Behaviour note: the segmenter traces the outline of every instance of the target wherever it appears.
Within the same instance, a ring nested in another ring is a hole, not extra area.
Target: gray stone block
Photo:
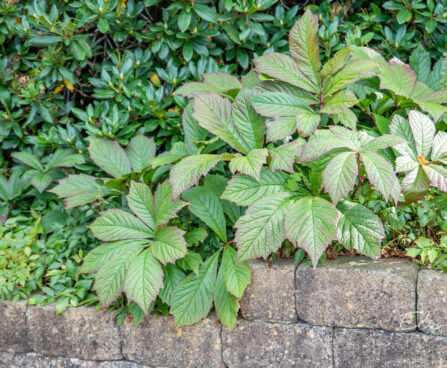
[[[184,367],[221,368],[222,364],[221,349],[221,326],[215,327],[216,318],[212,315],[191,326],[186,326],[176,329],[174,323],[174,318],[162,316],[147,316],[137,327],[131,320],[126,320],[120,327],[123,340],[123,352],[126,359],[142,364],[159,367],[180,368]]]
[[[118,328],[115,323],[114,313],[108,312],[102,312],[89,308],[80,307],[68,309],[57,317],[54,305],[45,307],[29,307],[27,310],[28,332],[30,344],[34,351],[45,356],[78,358],[88,360],[117,360],[122,358],[120,337]]]
[[[404,259],[373,260],[363,257],[340,257],[333,261],[329,261],[315,270],[307,266],[299,266],[296,275],[296,300],[298,317],[311,324],[318,325],[360,328],[376,328],[394,331],[410,331],[416,329],[416,286],[418,270],[417,264]]]
[[[273,324],[257,321],[253,322],[249,321],[238,320],[233,332],[223,329],[223,353],[224,361],[228,368],[290,368],[332,368],[332,341],[333,335],[332,328],[310,326],[302,323],[294,324]]]
[[[418,299],[417,317],[419,329],[427,333],[447,336],[447,273],[433,270],[424,269],[419,272],[417,289]]]
[[[30,351],[27,339],[26,324],[26,301],[22,301],[18,303],[14,304],[8,301],[0,301],[0,351],[9,352],[25,352]]]
[[[447,367],[447,338],[438,336],[427,335],[420,333],[399,333],[376,330],[342,329],[335,329],[334,346],[334,356],[335,368],[443,368]]]
[[[35,353],[22,354],[4,353],[0,353],[0,368],[149,368],[151,367],[144,366],[129,362],[123,361],[94,361],[82,360],[74,358],[58,358],[44,357]]]
[[[293,259],[281,259],[273,262],[272,267],[269,267],[268,262],[261,260],[250,261],[249,264],[252,271],[251,278],[251,283],[247,288],[240,302],[242,316],[248,320],[258,320],[270,322],[292,323],[297,321],[295,301],[295,272],[296,266]]]

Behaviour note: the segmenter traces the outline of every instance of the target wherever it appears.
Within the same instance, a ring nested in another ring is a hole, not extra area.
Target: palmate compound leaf
[[[208,131],[200,126],[196,120],[192,117],[193,111],[193,99],[188,104],[183,110],[182,119],[183,129],[185,138],[184,139],[185,144],[188,154],[192,155],[196,153],[198,148],[195,142],[204,141],[208,135]]]
[[[260,181],[260,173],[262,166],[266,164],[268,150],[264,148],[265,149],[255,149],[251,151],[245,156],[238,156],[232,159],[229,164],[230,171],[234,174],[237,172],[248,175],[254,178],[258,181]]]
[[[418,166],[410,170],[405,176],[402,180],[401,187],[402,185],[402,192],[405,199],[405,203],[410,203],[418,201],[424,198],[430,186],[430,182],[423,168],[418,165]]]
[[[237,258],[237,251],[232,248],[231,246],[227,245],[224,250],[223,259],[225,263],[226,272],[225,273],[225,284],[228,291],[233,295],[239,298],[243,295],[245,289],[251,281],[251,271],[247,262],[243,262],[236,264]]]
[[[124,291],[129,301],[133,301],[138,304],[141,309],[147,314],[150,305],[154,299],[155,299],[163,285],[163,271],[161,265],[152,253],[152,247],[146,249],[133,259],[126,273],[124,285]]]
[[[447,169],[439,165],[438,165],[429,164],[422,167],[431,183],[433,185],[443,192],[447,192]]]
[[[120,178],[126,174],[130,173],[132,170],[129,159],[122,147],[115,141],[90,137],[89,140],[90,143],[88,149],[91,159],[107,173],[116,178]]]
[[[447,133],[442,131],[438,131],[438,132],[434,138],[433,143],[431,155],[431,160],[436,160],[447,157]]]
[[[52,156],[46,165],[46,172],[52,168],[59,167],[71,167],[78,164],[83,164],[85,161],[83,156],[79,154],[73,154],[73,151],[70,149],[58,149]]]
[[[268,142],[272,142],[283,139],[294,134],[297,130],[297,122],[295,116],[289,116],[287,117],[279,117],[268,123],[267,128],[267,132],[266,139]]]
[[[98,297],[102,307],[107,307],[120,295],[123,289],[126,272],[132,262],[144,248],[145,244],[136,240],[133,244],[129,244],[120,248],[114,254],[99,270],[95,278],[94,289],[97,291]]]
[[[187,97],[191,97],[199,93],[221,93],[236,89],[241,89],[242,85],[237,78],[231,75],[226,73],[217,72],[215,73],[203,73],[203,82],[193,82],[185,83],[175,91],[175,94],[181,95]]]
[[[286,55],[274,52],[259,57],[254,60],[258,72],[279,80],[285,82],[309,92],[315,93],[319,93],[319,87],[305,75],[299,68],[295,61],[290,57]]]
[[[169,181],[172,187],[172,195],[175,199],[183,192],[188,189],[197,184],[201,176],[206,175],[220,160],[220,155],[208,154],[202,154],[200,155],[196,155],[185,157],[170,170],[170,176]]]
[[[336,240],[336,226],[338,219],[338,214],[336,208],[331,202],[319,197],[312,197],[309,196],[299,199],[291,205],[285,217],[285,224],[286,236],[295,246],[303,248],[310,256],[312,263],[315,268],[322,254],[331,241]]]
[[[266,92],[252,97],[252,103],[256,111],[264,116],[276,118],[282,116],[295,116],[299,113],[304,112],[312,113],[313,112],[308,106],[300,97],[282,92]]]
[[[239,308],[239,299],[230,293],[227,288],[225,282],[225,277],[228,271],[228,269],[225,258],[223,258],[220,265],[216,282],[214,293],[214,302],[217,316],[222,323],[224,325],[231,331],[234,326]]]
[[[311,10],[307,9],[305,13],[294,25],[289,34],[289,46],[291,55],[299,66],[300,70],[304,73],[314,86],[320,86],[320,72],[321,65],[319,53],[319,45],[317,40],[318,28],[318,16],[312,14]]]
[[[125,151],[130,161],[132,167],[132,171],[140,171],[149,166],[150,164],[150,160],[155,157],[156,153],[156,144],[153,138],[148,138],[141,134],[139,134],[132,138]]]
[[[317,129],[319,125],[321,120],[321,116],[314,111],[309,109],[310,110],[304,110],[296,114],[296,125],[299,132],[301,136],[306,137],[310,136]]]
[[[230,180],[221,197],[221,198],[235,203],[240,206],[248,206],[260,199],[279,192],[287,192],[286,183],[288,175],[280,171],[273,172],[266,168],[262,168],[259,182],[250,176],[238,174]]]
[[[171,195],[172,193],[172,189],[170,184],[167,180],[161,184],[159,184],[155,192],[154,198],[155,218],[155,222],[156,226],[167,224],[169,220],[175,217],[178,211],[182,208],[188,204],[180,199],[172,199]]]
[[[225,242],[227,241],[226,230],[226,222],[222,206],[217,196],[208,188],[201,186],[192,189],[184,193],[183,198],[187,200],[190,204],[189,210],[198,217],[208,226],[212,229],[221,240]]]
[[[342,200],[337,205],[337,209],[339,213],[339,217],[337,225],[337,240],[348,249],[354,249],[365,255],[373,258],[378,256],[380,252],[380,248],[382,240],[385,236],[385,232],[379,217],[370,210],[360,204],[351,202],[346,200]]]
[[[202,127],[230,145],[236,150],[246,155],[250,150],[250,148],[244,140],[240,133],[235,126],[233,122],[232,111],[232,105],[230,101],[215,94],[210,95],[202,95],[194,98],[193,112],[192,116],[199,124]]]
[[[329,162],[323,172],[323,178],[322,182],[325,189],[329,194],[334,204],[336,204],[350,192],[353,188],[359,173],[358,172],[356,152],[343,152],[338,154],[333,158]]]
[[[138,239],[151,238],[153,235],[153,231],[149,228],[140,220],[124,210],[114,209],[105,212],[89,226],[90,229],[95,237],[104,241],[111,241],[129,239]]]
[[[197,322],[208,314],[212,306],[217,274],[217,268],[220,251],[218,251],[205,261],[200,268],[198,274],[192,273],[186,278],[181,281],[175,288],[171,296],[171,304],[170,313],[174,316],[176,327],[193,324]]]
[[[156,229],[154,237],[155,241],[153,243],[151,247],[153,256],[155,256],[160,262],[164,264],[168,263],[174,263],[178,259],[184,257],[187,251],[186,242],[184,238],[184,231],[176,227],[168,226],[164,226]]]
[[[280,192],[265,197],[252,204],[247,210],[244,216],[240,217],[235,225],[236,230],[235,241],[238,246],[238,262],[261,257],[265,258],[273,252],[277,251],[281,245],[285,237],[284,224],[284,218],[290,203],[291,194],[286,192]]]
[[[18,160],[35,169],[36,170],[44,172],[44,169],[38,158],[34,155],[28,152],[13,152],[10,156]]]
[[[164,275],[163,287],[160,291],[159,295],[161,300],[168,305],[172,304],[171,303],[171,296],[174,289],[186,276],[183,272],[178,266],[174,264],[169,263],[165,266],[162,266]]]
[[[333,150],[340,149],[346,149],[353,150],[353,142],[351,142],[345,137],[338,136],[327,130],[318,130],[312,135],[306,144],[301,151],[300,162],[314,161],[328,153]]]
[[[336,114],[341,113],[345,111],[349,108],[357,104],[358,100],[354,93],[348,90],[342,90],[325,99],[323,107],[321,111],[323,113],[332,114]]]

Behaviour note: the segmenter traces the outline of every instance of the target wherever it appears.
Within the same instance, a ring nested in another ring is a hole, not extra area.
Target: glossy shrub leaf
[[[261,169],[260,181],[258,181],[252,177],[245,175],[238,174],[230,180],[221,197],[223,199],[225,199],[235,203],[240,206],[248,206],[260,199],[275,193],[288,191],[285,186],[288,176],[288,175],[279,171],[273,172],[266,168]]]
[[[148,248],[142,252],[131,262],[125,277],[124,290],[129,301],[134,301],[146,313],[147,313],[152,302],[156,297],[163,286],[163,271],[161,265],[152,253],[152,249]]]
[[[236,230],[235,239],[238,249],[238,262],[261,257],[265,258],[273,252],[277,251],[281,245],[285,237],[284,224],[284,218],[290,202],[290,193],[276,193],[259,200],[251,205],[245,213],[245,215],[239,218],[235,225]]]
[[[237,172],[251,176],[260,182],[260,173],[262,166],[266,164],[266,161],[268,153],[268,149],[254,149],[245,156],[239,156],[232,159],[229,164],[230,171],[234,174]]]
[[[181,230],[176,227],[169,226],[167,227],[161,227],[156,230],[154,237],[154,241],[151,247],[153,255],[163,264],[170,263],[174,263],[178,259],[184,257],[187,251],[186,242],[183,236],[185,232]]]
[[[225,263],[225,284],[228,291],[233,295],[239,298],[243,295],[245,289],[251,281],[251,271],[249,267],[247,262],[236,263],[237,255],[237,251],[230,246],[226,246],[223,255],[223,260]]]
[[[208,259],[200,268],[198,276],[193,273],[179,283],[175,288],[171,296],[171,304],[170,313],[174,316],[176,327],[193,324],[206,317],[211,309],[213,301],[213,295],[216,283],[218,259],[220,252],[218,251]]]
[[[126,174],[130,173],[132,170],[130,162],[125,152],[117,142],[105,139],[91,138],[90,136],[89,140],[90,144],[88,150],[92,160],[107,173],[116,178],[120,178]]]
[[[336,236],[336,225],[338,217],[337,211],[334,205],[323,198],[317,197],[303,197],[290,206],[285,217],[285,222],[286,236],[295,246],[303,248],[309,255],[315,268],[321,256],[331,241],[335,240]]]
[[[169,181],[172,187],[172,194],[174,198],[178,197],[181,193],[197,184],[200,178],[208,173],[220,160],[220,156],[211,154],[204,154],[200,155],[196,155],[185,157],[171,169]]]
[[[217,196],[210,190],[204,187],[196,187],[184,193],[183,198],[189,202],[190,204],[189,208],[192,213],[198,217],[208,226],[212,229],[221,240],[225,242],[227,241],[226,230],[226,223],[222,206]]]
[[[156,153],[156,144],[153,138],[148,138],[141,134],[139,134],[133,138],[132,138],[125,151],[131,164],[133,171],[140,171],[149,166],[150,159],[154,158]]]
[[[117,209],[113,209],[105,212],[89,226],[90,229],[95,237],[104,241],[111,241],[127,239],[151,238],[153,235],[153,231],[137,218],[125,211]]]
[[[354,249],[365,255],[373,258],[379,256],[382,239],[385,237],[385,232],[379,217],[367,208],[359,204],[344,200],[339,202],[337,206],[339,213],[339,217],[337,225],[337,240],[348,249]]]

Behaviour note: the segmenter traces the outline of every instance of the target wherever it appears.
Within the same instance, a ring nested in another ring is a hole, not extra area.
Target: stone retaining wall
[[[303,367],[308,368],[399,368],[411,367],[426,368],[447,368],[447,274],[430,270],[420,270],[416,264],[404,259],[372,260],[360,257],[341,257],[314,270],[304,265],[296,267],[292,260],[280,260],[271,267],[264,261],[251,262],[252,282],[241,302],[241,314],[232,333],[220,326],[213,315],[192,326],[175,329],[172,317],[148,317],[137,327],[128,319],[120,327],[115,324],[113,312],[94,312],[91,308],[72,308],[57,317],[54,306],[36,307],[21,303],[0,302],[0,368],[177,368],[188,367],[221,368]]]

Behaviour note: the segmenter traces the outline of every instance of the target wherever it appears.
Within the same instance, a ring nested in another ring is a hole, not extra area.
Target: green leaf
[[[267,117],[294,116],[301,112],[312,112],[308,106],[300,97],[280,92],[266,92],[252,98],[252,103],[257,112]]]
[[[323,107],[321,111],[323,113],[333,114],[342,113],[350,107],[354,106],[358,101],[357,97],[349,90],[343,90],[338,92],[326,99],[325,99]]]
[[[233,90],[238,90],[242,88],[242,86],[237,77],[231,75],[226,73],[216,72],[214,73],[204,73],[203,75],[204,79],[203,82],[189,82],[184,84],[175,91],[175,95],[176,94],[182,95],[186,97],[192,97],[200,93],[222,93],[227,92]]]
[[[122,240],[113,242],[109,242],[95,248],[88,252],[83,261],[80,271],[80,273],[90,273],[97,272],[101,267],[122,250],[125,248],[140,245],[144,245],[148,243],[143,240],[138,240],[132,239],[130,240]]]
[[[94,288],[97,292],[98,298],[103,308],[105,308],[118,298],[122,291],[124,286],[125,275],[129,267],[132,262],[144,248],[144,245],[137,242],[121,248],[114,255],[114,256],[103,265],[98,272],[95,279]]]
[[[147,313],[152,302],[156,297],[163,286],[163,271],[159,263],[152,253],[151,248],[148,248],[138,255],[131,263],[126,274],[124,285],[124,291],[129,301],[133,301],[146,313]]]
[[[153,138],[148,138],[141,134],[139,134],[132,138],[125,151],[127,155],[132,167],[132,171],[140,171],[149,166],[150,159],[154,158],[156,153],[156,144]]]
[[[193,273],[179,283],[174,290],[171,297],[171,306],[170,313],[174,316],[176,327],[193,324],[206,317],[211,309],[213,300],[213,294],[215,287],[217,275],[217,267],[220,251],[217,251],[201,266],[198,275]]]
[[[380,87],[382,89],[388,89],[401,96],[410,97],[413,92],[415,86],[417,81],[416,73],[410,68],[410,66],[404,63],[395,57],[389,61],[389,63],[381,68],[379,74],[380,82],[381,80]]]
[[[431,160],[433,160],[434,161],[447,156],[447,133],[442,131],[438,131],[438,132],[434,138],[433,141],[431,156]]]
[[[193,8],[197,15],[206,21],[212,23],[217,23],[217,15],[215,10],[214,7],[209,6],[195,3],[193,7]]]
[[[39,171],[44,171],[44,169],[39,160],[36,156],[30,153],[26,152],[14,152],[11,154],[11,158],[12,157]]]
[[[31,185],[33,186],[41,193],[50,185],[53,180],[53,178],[49,175],[39,171],[35,171],[31,178]]]
[[[297,127],[296,116],[290,116],[286,117],[280,117],[270,122],[267,126],[267,141],[271,142],[283,139],[289,136],[291,136],[297,131]]]
[[[175,199],[173,200],[171,196],[172,190],[170,183],[166,181],[161,184],[159,184],[155,193],[154,199],[155,205],[155,222],[156,226],[167,224],[169,220],[175,217],[178,211],[182,208],[188,204],[180,199]]]
[[[162,266],[163,272],[164,274],[163,287],[160,291],[159,295],[161,300],[168,305],[172,304],[171,303],[171,299],[172,293],[175,288],[185,277],[185,275],[181,269],[174,264],[169,263],[165,266]]]
[[[361,149],[365,151],[370,150],[375,150],[373,151],[381,150],[403,144],[407,144],[408,142],[402,138],[398,136],[390,134],[384,134],[367,142]]]
[[[43,47],[47,47],[55,44],[59,42],[63,41],[63,37],[59,36],[38,36],[40,37],[32,38],[30,39],[26,42],[27,46]]]
[[[447,169],[439,165],[428,164],[423,166],[423,170],[424,170],[431,184],[438,188],[440,190],[444,192],[447,192]]]
[[[262,148],[264,143],[265,119],[255,111],[250,100],[256,95],[253,90],[243,89],[238,94],[232,105],[232,113],[234,124],[239,133],[250,149]]]
[[[76,175],[71,175],[64,179],[60,180],[58,185],[50,190],[48,191],[57,194],[60,198],[64,198],[67,209],[83,205],[94,201],[99,198],[103,194],[105,194],[104,188],[98,183],[96,178],[85,174],[80,174]]]
[[[415,141],[413,135],[409,122],[401,116],[396,114],[393,118],[389,127],[391,133],[402,138],[408,142],[408,144],[401,144],[394,147],[395,150],[402,155],[407,155],[417,161],[416,146]]]
[[[412,18],[412,14],[408,9],[404,8],[405,9],[400,9],[398,13],[396,18],[399,24],[403,24],[407,22]]]
[[[227,267],[224,259],[223,259],[220,266],[216,282],[214,293],[214,300],[217,316],[222,323],[231,331],[234,326],[239,308],[239,300],[233,295],[228,291],[225,282],[225,277],[227,273]]]
[[[392,191],[394,186],[398,184],[392,165],[382,156],[378,153],[373,151],[369,151],[360,153],[360,157],[362,161],[366,171],[368,177],[371,183],[383,196],[387,200],[388,200]]]
[[[191,212],[202,220],[206,225],[210,227],[223,242],[227,242],[226,229],[226,223],[222,206],[216,195],[210,190],[204,187],[196,187],[184,193],[183,198],[189,202],[190,206],[189,208]]]
[[[251,281],[251,271],[247,262],[243,262],[236,264],[237,252],[229,245],[225,247],[223,256],[223,260],[225,263],[225,284],[228,291],[233,295],[239,298],[243,295],[245,289]]]
[[[352,143],[345,138],[339,137],[335,135],[330,131],[326,130],[317,130],[310,138],[303,148],[301,152],[300,161],[303,162],[314,161],[328,153],[334,150],[339,149],[352,149]]]
[[[298,139],[293,141],[274,148],[270,150],[271,159],[269,166],[272,171],[277,170],[281,170],[289,172],[294,174],[294,169],[293,165],[299,155],[302,148],[305,143],[305,141],[301,139]]]
[[[319,93],[319,86],[306,77],[292,58],[286,55],[274,52],[259,57],[254,60],[257,71],[270,77],[289,83],[306,91],[314,93]]]
[[[272,194],[282,192],[286,192],[287,190],[285,185],[288,177],[288,175],[279,171],[273,172],[265,167],[261,169],[260,181],[246,175],[236,175],[230,180],[221,198],[235,203],[240,206],[248,206],[260,199],[271,195]]]
[[[193,186],[197,185],[200,178],[208,173],[220,160],[220,155],[206,154],[196,155],[185,157],[170,170],[170,176],[169,181],[172,187],[172,195],[175,199],[183,192]]]
[[[426,83],[430,74],[431,70],[431,65],[430,54],[426,51],[424,49],[422,45],[418,45],[411,54],[409,59],[411,68],[415,71],[418,80]]]
[[[336,123],[340,123],[346,127],[353,130],[356,130],[358,119],[356,115],[353,111],[348,109],[340,113],[334,114],[331,116],[334,122]],[[377,117],[376,118],[376,122],[380,130],[380,128]],[[382,118],[380,115],[378,118]]]
[[[151,238],[153,235],[153,231],[137,218],[125,211],[117,209],[113,209],[105,212],[89,226],[94,236],[103,241],[111,241],[127,239]]]
[[[423,156],[424,158],[428,158],[431,150],[432,144],[435,134],[436,130],[434,124],[431,119],[416,110],[412,110],[409,114],[409,122],[412,133],[414,140],[417,154]]]
[[[200,244],[202,242],[203,242],[208,235],[206,230],[205,229],[201,227],[196,227],[198,228],[193,228],[186,233],[184,237],[189,247]]]
[[[285,218],[286,237],[298,247],[303,248],[309,255],[315,268],[321,256],[331,241],[335,240],[336,236],[336,224],[338,215],[335,206],[326,200],[319,197],[303,197],[295,202],[289,209]]]
[[[311,81],[314,86],[318,86],[321,84],[319,70],[320,72],[321,65],[319,53],[319,45],[317,40],[318,28],[318,16],[312,14],[312,13],[309,7],[302,17],[298,20],[290,31],[289,36],[289,42],[290,54],[295,60],[303,74]]]
[[[100,18],[97,24],[97,26],[100,32],[104,34],[108,32],[110,29],[108,21],[104,18]]]
[[[200,254],[191,251],[187,251],[189,252],[181,259],[177,261],[177,264],[184,270],[190,270],[197,274],[199,273],[199,268],[202,263],[203,265],[203,261],[200,255]]]
[[[354,249],[363,254],[372,258],[377,257],[380,253],[380,249],[382,240],[385,236],[385,232],[379,217],[370,210],[359,204],[348,201],[342,201],[338,203],[337,208],[340,214],[337,225],[337,235],[338,241],[348,249]]]
[[[88,150],[92,160],[107,173],[116,178],[120,178],[126,174],[130,173],[132,171],[130,162],[125,152],[116,141],[112,141],[105,139],[99,139],[90,137],[89,140],[90,144]]]
[[[236,128],[233,123],[232,116],[232,106],[230,101],[214,94],[212,95],[200,95],[194,99],[194,110],[193,117],[198,121],[199,125],[227,143],[236,150],[246,155],[250,150],[249,146],[245,142]]]
[[[73,151],[69,149],[58,149],[52,156],[46,165],[46,172],[52,168],[59,167],[71,167],[78,164],[83,164],[85,161],[82,155],[78,154],[72,154]]]
[[[268,156],[268,150],[264,148],[265,149],[255,149],[251,151],[245,156],[238,156],[232,159],[229,164],[230,171],[234,174],[237,172],[251,176],[260,182],[260,173],[262,166],[266,164],[267,154]]]
[[[185,138],[185,143],[188,153],[192,155],[196,153],[198,148],[195,142],[199,142],[205,140],[208,134],[207,130],[201,127],[196,120],[192,117],[193,111],[193,101],[190,101],[186,107],[183,112],[182,119],[183,127]]]
[[[426,173],[425,172],[422,167],[418,166],[408,172],[402,180],[401,187],[402,185],[402,192],[404,196],[406,204],[407,203],[415,202],[425,197],[430,185],[430,183]]]
[[[186,242],[183,236],[185,232],[181,230],[176,227],[161,227],[156,230],[154,238],[156,238],[151,247],[153,254],[160,262],[164,264],[168,263],[174,263],[178,259],[184,257],[187,251]]]
[[[302,110],[304,111],[297,112],[296,117],[296,125],[298,130],[303,137],[307,137],[314,133],[318,127],[321,119],[320,115],[312,111]]]
[[[235,239],[238,249],[238,261],[240,262],[249,259],[254,259],[260,257],[266,257],[279,249],[285,237],[284,226],[284,218],[288,207],[290,203],[290,194],[286,192],[282,193],[276,193],[262,199],[252,204],[247,210],[244,216],[240,217],[235,225],[236,230]]]
[[[130,187],[129,194],[126,196],[129,207],[132,211],[139,219],[145,223],[152,233],[155,229],[155,218],[154,203],[152,193],[149,187],[142,183],[138,183],[132,180]]]
[[[185,11],[187,10],[183,10],[179,13],[178,18],[178,26],[181,32],[185,32],[188,28],[190,24],[191,20],[191,12]]]
[[[338,154],[333,158],[329,162],[323,172],[323,180],[322,182],[325,189],[329,194],[334,204],[337,204],[342,198],[346,197],[353,188],[359,173],[358,173],[356,153],[352,152],[343,152]]]

